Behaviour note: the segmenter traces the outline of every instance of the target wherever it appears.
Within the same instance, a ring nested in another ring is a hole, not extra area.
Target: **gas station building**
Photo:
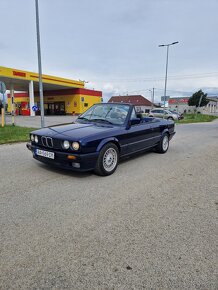
[[[86,89],[84,82],[47,75],[42,75],[44,102],[44,109],[45,115],[51,115],[80,114],[94,104],[102,101],[102,92],[94,90]],[[4,82],[7,88],[10,92],[8,95],[8,113],[14,111],[16,115],[24,115],[35,116],[35,114],[40,114],[39,84],[38,74],[36,73],[10,68],[0,66],[0,80]],[[39,109],[35,112],[33,108],[35,105]]]

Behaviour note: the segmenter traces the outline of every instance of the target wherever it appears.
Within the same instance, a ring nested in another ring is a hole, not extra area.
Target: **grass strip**
[[[195,123],[202,122],[210,122],[218,118],[218,117],[210,115],[196,114],[184,114],[184,119],[177,121],[176,122],[176,123],[181,124]]]
[[[7,125],[3,127],[0,127],[0,144],[10,143],[19,142],[24,142],[29,140],[29,134],[32,130],[33,131],[37,129],[35,128],[22,127],[18,126]]]

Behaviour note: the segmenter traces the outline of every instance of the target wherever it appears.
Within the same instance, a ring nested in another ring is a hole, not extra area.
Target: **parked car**
[[[169,109],[170,112],[177,115],[178,116],[178,120],[184,119],[184,115],[182,113],[170,110]]]
[[[72,123],[44,128],[31,132],[30,137],[30,141],[27,145],[27,148],[32,151],[34,159],[49,164],[77,171],[86,171],[93,170],[100,175],[111,175],[116,169],[120,159],[138,152],[153,148],[160,153],[166,153],[169,146],[169,141],[175,133],[174,128],[174,122],[169,120],[145,117],[136,113],[134,106],[130,104],[104,103],[94,105],[81,115]]]
[[[179,119],[179,117],[177,113],[173,112],[169,111],[171,110],[161,109],[161,108],[159,109],[154,109],[150,111],[149,116],[151,117],[164,118],[170,120],[168,119],[174,120],[174,121]]]

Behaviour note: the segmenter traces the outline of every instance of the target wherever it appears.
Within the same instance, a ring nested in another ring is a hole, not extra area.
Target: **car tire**
[[[119,161],[119,152],[118,148],[115,144],[110,142],[111,143],[107,143],[101,150],[99,154],[94,172],[98,175],[102,176],[106,176],[110,175],[114,173],[118,165]]]
[[[169,136],[166,132],[161,138],[161,139],[158,145],[156,146],[155,151],[159,153],[163,154],[167,152],[169,147]]]
[[[174,120],[174,118],[172,117],[168,117],[167,120]]]

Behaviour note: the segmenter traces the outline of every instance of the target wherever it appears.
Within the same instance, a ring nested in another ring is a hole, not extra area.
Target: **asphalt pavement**
[[[171,142],[169,151],[165,154],[147,153],[122,161],[114,175],[107,177],[100,177],[90,173],[79,174],[49,167],[34,160],[24,143],[0,146],[0,289],[149,289],[217,289],[216,268],[217,256],[218,162],[218,121],[211,123],[180,125],[176,126],[177,133]]]
[[[15,116],[15,124],[16,126],[20,126],[34,128],[40,128],[41,126],[41,116],[31,116],[33,117],[27,116]],[[44,116],[44,119],[45,127],[60,124],[73,122],[77,117],[77,116],[68,115],[66,116],[61,116],[55,115],[57,116]],[[12,124],[12,116],[10,115],[6,115],[6,124]],[[2,119],[0,117],[0,125],[1,123]]]

